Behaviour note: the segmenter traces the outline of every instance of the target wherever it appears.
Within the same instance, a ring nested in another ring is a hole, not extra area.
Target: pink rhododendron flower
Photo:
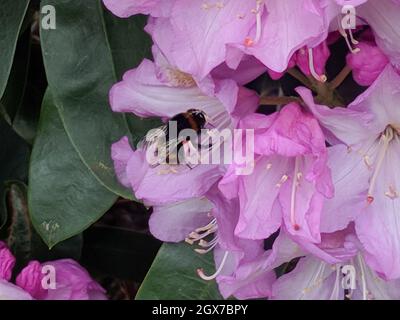
[[[160,80],[159,68],[152,62],[145,59],[139,67],[126,73],[122,82],[115,84],[110,93],[110,103],[114,111],[123,112],[131,112],[140,116],[155,116],[168,119],[191,108],[199,109],[205,112],[217,129],[234,128],[239,118],[245,114],[253,112],[257,106],[258,98],[251,90],[240,88],[231,80],[225,80],[217,81],[217,93],[213,96],[208,96],[201,91],[191,76],[180,71],[166,66],[161,66],[162,77]],[[191,170],[184,166],[173,168],[166,166],[151,167],[146,160],[146,151],[139,149],[133,151],[125,137],[112,147],[112,156],[118,177],[123,184],[133,189],[136,196],[150,205],[159,205],[202,196],[223,174],[223,168],[219,164],[203,166],[199,165]],[[164,96],[160,101],[159,96]]]
[[[271,299],[300,300],[342,300],[346,299],[359,300],[369,300],[376,299],[380,300],[393,299],[398,299],[400,294],[400,280],[391,281],[387,281],[381,278],[365,263],[364,252],[361,244],[354,234],[353,228],[333,233],[324,235],[320,248],[331,255],[337,258],[337,262],[329,262],[322,260],[317,256],[305,253],[298,262],[294,270],[282,276],[273,284]],[[291,244],[287,242],[285,250],[291,252],[287,248]]]
[[[330,164],[335,176],[341,176],[340,186],[347,184],[352,187],[338,189],[342,194],[328,201],[326,214],[331,216],[329,230],[339,229],[354,219],[357,235],[367,252],[365,256],[366,261],[375,271],[389,279],[400,278],[398,241],[397,214],[399,177],[396,168],[399,161],[398,156],[398,123],[400,123],[400,113],[397,107],[400,96],[400,76],[389,64],[376,81],[346,109],[331,109],[313,104],[312,98],[307,98],[308,103],[323,125],[341,141],[346,144],[347,148],[336,147],[331,156],[336,159]],[[366,123],[364,113],[370,113],[370,119]],[[358,112],[359,116],[352,116]]]
[[[0,280],[4,280],[8,281],[11,279],[12,273],[15,263],[15,258],[10,251],[4,242],[0,241]]]
[[[325,198],[334,196],[329,169],[326,165],[327,159],[327,151],[325,145],[325,139],[317,122],[310,114],[305,114],[297,104],[289,104],[281,112],[270,116],[252,115],[242,121],[243,126],[251,125],[255,130],[255,152],[258,156],[255,161],[253,174],[245,176],[237,176],[232,167],[219,185],[227,197],[239,197],[241,209],[239,221],[235,231],[238,236],[250,239],[265,239],[277,230],[284,222],[289,232],[299,237],[305,238],[312,242],[320,242],[319,219]]]
[[[96,282],[92,279],[85,269],[84,269],[76,262],[70,259],[63,259],[49,262],[42,264],[36,261],[31,261],[28,266],[24,268],[18,276],[16,281],[17,285],[27,291],[36,299],[43,300],[106,300],[105,290]],[[47,265],[55,269],[55,288],[44,289],[42,283],[43,277],[42,268]]]
[[[175,116],[194,108],[205,114],[216,131],[242,129],[239,137],[243,138],[247,129],[254,133],[254,143],[235,138],[229,150],[237,157],[249,148],[254,160],[244,163],[201,163],[193,168],[179,163],[149,164],[145,142],[132,147],[127,136],[112,145],[111,154],[118,179],[147,205],[154,207],[149,223],[151,233],[160,240],[170,242],[187,241],[199,255],[214,251],[215,273],[208,275],[198,266],[198,276],[206,281],[215,280],[223,297],[289,299],[400,299],[400,224],[398,220],[400,172],[397,167],[400,162],[400,112],[397,108],[400,100],[400,31],[399,27],[400,5],[399,0],[290,0],[208,1],[104,0],[105,5],[120,18],[140,13],[149,14],[146,30],[153,39],[153,61],[145,59],[137,68],[126,72],[122,80],[109,91],[112,111],[136,114],[140,117],[157,117],[168,123]],[[40,262],[33,262],[17,277],[17,283],[34,298],[40,299],[65,297],[85,299],[94,294],[104,297],[102,289],[74,263],[64,261],[59,264],[61,292],[41,288]],[[351,71],[356,82],[364,88],[354,85],[356,93],[365,90],[351,104],[349,97],[341,96],[344,83]],[[253,91],[254,79],[269,73],[268,81],[282,79],[272,90],[267,86],[258,90],[261,98]],[[287,73],[305,86],[295,89],[299,97],[284,96],[292,88],[286,88]],[[345,5],[354,6],[356,16],[352,27],[342,25]],[[342,70],[330,71],[336,65],[327,60],[337,57],[336,47],[347,48],[349,54],[340,53]],[[9,255],[0,268],[6,281],[12,260]],[[345,270],[354,272],[352,287],[344,288]],[[295,267],[278,278],[275,272],[280,266]],[[264,109],[271,104],[278,109]],[[276,96],[268,96],[276,88]]]

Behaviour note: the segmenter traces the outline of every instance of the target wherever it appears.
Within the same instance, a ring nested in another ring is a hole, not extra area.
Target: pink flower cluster
[[[191,169],[181,166],[151,166],[146,162],[144,148],[132,149],[127,136],[111,147],[116,172],[122,184],[132,189],[137,198],[154,207],[150,222],[151,233],[162,241],[177,242],[185,240],[200,254],[214,251],[216,272],[208,276],[199,268],[198,275],[205,280],[216,279],[223,297],[288,299],[400,299],[400,125],[400,0],[245,0],[190,0],[102,0],[115,15],[126,17],[140,13],[150,15],[146,29],[153,39],[153,61],[145,59],[136,69],[128,71],[110,92],[110,105],[115,112],[130,112],[142,117],[159,117],[166,120],[191,108],[203,110],[218,129],[250,129],[254,131],[254,160],[251,175],[237,175],[240,164],[200,165]],[[267,115],[256,112],[261,100],[257,93],[243,86],[267,72],[274,80],[289,72],[306,84],[296,89],[298,97],[280,105],[277,112]],[[335,100],[324,96],[325,91],[331,92],[340,84],[327,78],[325,68],[328,59],[336,54],[329,47],[344,39],[348,49],[345,69],[365,91],[347,106],[335,106]],[[342,5],[352,5],[357,15],[354,28],[345,29],[342,23]],[[286,268],[285,274],[277,278],[275,270]],[[349,271],[352,278],[348,287],[344,281]]]
[[[35,261],[31,261],[19,274],[16,278],[15,284],[10,282],[15,264],[16,260],[5,243],[0,242],[0,300],[31,300],[35,299],[40,300],[106,300],[105,290],[96,282],[92,279],[85,269],[80,266],[76,261],[69,259],[58,260],[42,263]],[[53,269],[55,274],[46,279],[47,273],[52,271]],[[49,283],[54,280],[54,283]]]

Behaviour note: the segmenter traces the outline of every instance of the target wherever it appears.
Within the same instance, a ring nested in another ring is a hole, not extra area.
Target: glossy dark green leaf
[[[0,229],[5,224],[7,216],[6,213],[5,191],[8,182],[13,180],[26,181],[28,172],[30,149],[27,143],[14,132],[8,123],[4,119],[0,117]]]
[[[0,105],[1,103],[6,113],[11,124],[14,121],[15,117],[23,102],[26,87],[28,70],[30,53],[30,32],[29,30],[21,36],[15,53],[15,57],[14,61],[6,88],[3,96],[0,101]]]
[[[29,183],[29,207],[33,225],[46,243],[50,247],[83,231],[101,217],[112,205],[118,197],[103,186],[82,161],[72,144],[69,137],[65,131],[59,112],[50,93],[47,93],[43,103],[37,138],[36,137],[31,159]]]
[[[18,38],[25,14],[29,4],[29,0],[2,0],[0,3],[0,52],[1,56],[0,71],[0,97],[2,97],[6,86],[11,69]]]
[[[29,62],[25,90],[22,94],[23,98],[17,110],[12,123],[14,130],[30,144],[33,144],[34,138],[36,134],[38,124],[40,115],[40,111],[44,95],[47,88],[47,81],[43,63],[43,59],[40,44],[37,40],[31,39]]]
[[[144,58],[151,58],[151,47],[152,43],[149,35],[144,30],[147,21],[147,17],[142,15],[136,15],[126,19],[121,19],[115,16],[110,12],[106,10],[105,17],[109,41],[113,57],[117,79],[121,80],[123,75],[126,71],[138,66]],[[127,114],[126,117],[131,134],[133,145],[136,145],[140,140],[144,138],[147,132],[151,129],[159,126],[163,123],[158,119],[145,119],[137,117],[132,114]],[[122,33],[124,36],[120,37]]]
[[[151,47],[152,43],[150,37],[144,30],[147,21],[147,17],[142,15],[137,15],[124,19],[120,19],[107,10],[106,9],[104,14],[108,37],[111,50],[115,67],[116,75],[119,81],[126,71],[135,67],[145,58],[151,58]]]
[[[132,198],[131,191],[121,186],[115,175],[111,158],[111,144],[117,141],[123,136],[130,133],[124,115],[112,113],[108,100],[108,91],[117,80],[116,69],[112,50],[109,42],[107,25],[105,21],[102,0],[46,0],[41,2],[41,6],[52,5],[56,8],[57,17],[55,30],[41,30],[41,36],[44,59],[48,80],[60,113],[61,120],[72,143],[82,160],[89,169],[104,186],[111,191],[126,198]],[[129,32],[126,30],[114,35],[123,38]]]
[[[222,298],[219,293],[215,281],[205,281],[198,277],[196,270],[202,267],[206,272],[211,274],[215,269],[212,254],[200,255],[194,252],[192,247],[184,243],[179,244],[164,244],[161,248],[136,297],[137,300],[148,300],[152,299],[161,300],[163,299],[168,300],[221,300]]]

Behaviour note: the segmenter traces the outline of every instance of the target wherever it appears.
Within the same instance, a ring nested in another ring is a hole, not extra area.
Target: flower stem
[[[352,71],[352,70],[347,64],[335,78],[332,82],[329,83],[329,87],[333,90],[339,87]]]
[[[285,105],[294,102],[301,102],[301,99],[297,97],[293,97],[281,96],[282,97],[275,96],[277,97],[271,96],[261,96],[260,99],[259,104],[262,105]]]
[[[296,68],[290,68],[292,69],[288,69],[287,72],[289,74],[293,77],[299,81],[304,85],[310,89],[314,90],[314,87],[310,80]]]

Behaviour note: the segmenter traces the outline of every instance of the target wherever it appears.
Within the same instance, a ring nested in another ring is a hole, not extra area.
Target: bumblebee
[[[184,130],[189,129],[193,130],[199,136],[201,132],[210,123],[208,117],[204,111],[196,109],[190,109],[185,112],[177,114],[168,120],[166,124],[156,129],[152,135],[146,137],[146,141],[140,144],[140,147],[146,150],[150,149],[154,150],[154,155],[158,160],[151,164],[153,167],[161,164],[180,164],[179,158],[178,154],[182,151],[186,154],[191,150],[193,155],[202,145],[197,141],[192,141],[190,137],[183,134]],[[170,131],[172,122],[176,129],[173,133]]]

